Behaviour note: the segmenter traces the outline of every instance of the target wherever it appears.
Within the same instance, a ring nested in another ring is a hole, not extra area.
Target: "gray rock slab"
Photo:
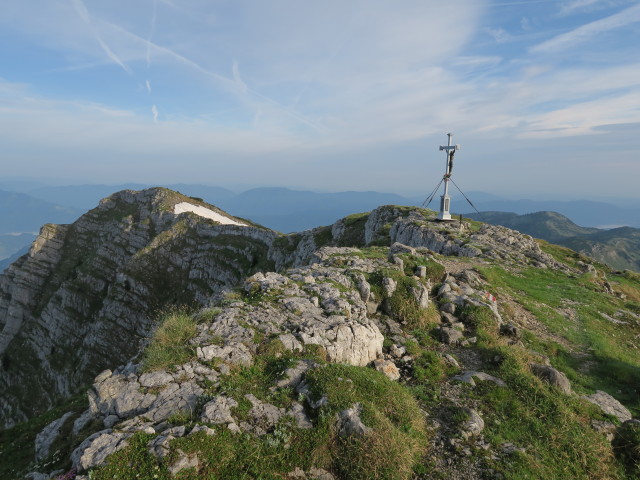
[[[73,466],[80,472],[88,470],[103,463],[108,456],[125,447],[128,445],[128,439],[134,434],[130,433],[113,432],[109,429],[95,433],[82,442],[73,452],[71,456]]]
[[[370,433],[371,429],[365,425],[360,418],[361,406],[358,404],[354,404],[351,408],[343,410],[337,414],[337,430],[340,437],[349,437],[353,436],[360,437],[364,436]]]
[[[613,397],[607,393],[599,390],[595,393],[581,397],[598,406],[604,413],[612,415],[619,419],[622,423],[632,418],[631,412]]]
[[[233,398],[224,396],[218,396],[204,405],[202,414],[201,415],[201,420],[208,423],[216,424],[235,423],[235,419],[232,417],[231,408],[236,407],[238,404]]]
[[[457,329],[446,327],[442,327],[440,330],[440,338],[442,342],[449,345],[457,343],[464,337],[462,332]]]
[[[551,385],[557,388],[562,392],[566,394],[571,394],[571,385],[569,380],[565,374],[550,366],[538,364],[530,364],[531,371],[539,378]]]
[[[469,408],[464,407],[463,410],[468,417],[461,425],[462,435],[463,437],[468,438],[468,437],[480,434],[483,430],[485,425],[484,421],[480,415],[476,410]]]
[[[467,383],[473,386],[477,385],[474,379],[477,379],[483,381],[489,381],[495,384],[500,387],[507,387],[506,383],[502,380],[496,377],[490,375],[483,372],[475,371],[466,371],[462,373],[451,378],[453,380],[459,381],[463,383]]]
[[[44,428],[41,432],[37,434],[35,442],[35,455],[36,461],[40,460],[47,456],[49,453],[51,445],[56,441],[61,432],[61,429],[65,423],[73,414],[73,412],[67,412],[61,417],[53,421],[46,426]]]

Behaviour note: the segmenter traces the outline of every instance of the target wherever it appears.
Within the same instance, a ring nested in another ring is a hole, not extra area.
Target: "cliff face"
[[[164,189],[151,189],[140,192],[125,191],[112,195],[71,225],[45,225],[28,253],[12,265],[0,279],[0,350],[2,374],[0,378],[0,424],[9,425],[27,418],[35,412],[46,410],[56,399],[70,395],[102,369],[127,360],[139,350],[141,341],[149,334],[154,316],[167,305],[206,305],[212,296],[234,285],[252,271],[274,265],[267,258],[267,252],[276,233],[252,226],[222,225],[191,213],[174,214],[175,205],[186,202],[195,206],[205,205],[201,202]]]

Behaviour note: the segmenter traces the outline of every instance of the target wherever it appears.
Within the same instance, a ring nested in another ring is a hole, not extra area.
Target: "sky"
[[[0,173],[3,178],[36,178],[53,183],[197,183],[227,187],[284,186],[322,191],[373,190],[411,195],[430,193],[444,175],[447,132],[461,148],[456,154],[452,178],[461,189],[507,195],[590,198],[599,196],[640,197],[640,8],[639,0],[322,0],[5,0],[0,17]]]

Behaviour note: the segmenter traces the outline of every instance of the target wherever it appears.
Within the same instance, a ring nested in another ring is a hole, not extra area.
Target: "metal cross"
[[[437,218],[439,220],[451,220],[451,216],[449,211],[450,207],[450,198],[448,194],[449,178],[450,178],[453,164],[453,158],[455,151],[460,149],[460,145],[452,145],[452,133],[448,133],[448,145],[439,147],[439,151],[446,151],[446,166],[444,178],[444,193],[441,197],[441,202],[440,211]]]

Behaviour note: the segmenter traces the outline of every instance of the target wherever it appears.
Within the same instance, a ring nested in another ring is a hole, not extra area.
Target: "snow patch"
[[[191,212],[205,218],[211,219],[223,225],[229,225],[248,226],[245,224],[237,221],[204,207],[191,204],[187,202],[182,202],[175,205],[174,212],[176,215],[182,213]]]

